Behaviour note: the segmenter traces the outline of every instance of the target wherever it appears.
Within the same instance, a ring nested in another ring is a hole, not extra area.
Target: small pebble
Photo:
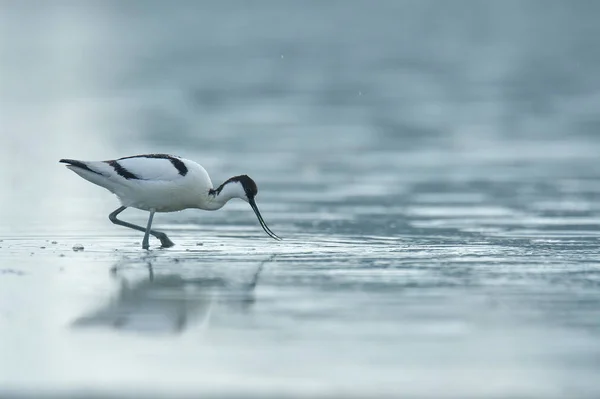
[[[80,244],[75,244],[77,245],[74,245],[72,249],[73,249],[73,251],[77,252],[82,251],[84,250],[84,246]]]
[[[203,246],[203,243],[199,242],[198,243],[197,241],[196,246]]]
[[[40,249],[45,249],[46,247],[45,246],[41,246]]]
[[[59,257],[65,257],[65,254],[60,254]]]
[[[51,244],[57,244],[57,241],[52,241]]]

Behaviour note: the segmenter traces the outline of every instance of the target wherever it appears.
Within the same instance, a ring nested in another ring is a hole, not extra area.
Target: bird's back
[[[159,212],[169,212],[194,207],[204,198],[212,187],[212,183],[208,174],[202,166],[193,161],[174,156],[163,154],[147,154],[106,161],[83,161],[64,159],[59,162],[68,163],[67,167],[85,179],[110,191],[119,197],[122,205],[145,210],[154,209]]]

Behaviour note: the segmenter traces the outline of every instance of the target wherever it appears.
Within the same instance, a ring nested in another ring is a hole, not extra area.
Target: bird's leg
[[[112,223],[146,233],[145,238],[146,242],[148,238],[148,234],[152,235],[161,241],[161,245],[166,248],[171,247],[175,244],[169,239],[165,233],[150,229],[153,215],[152,211],[147,228],[143,227],[117,219],[117,215],[123,211],[128,207],[121,206],[109,215],[109,219]],[[144,249],[147,249],[148,247],[143,246]]]
[[[149,236],[151,229],[153,218],[155,211],[153,208],[150,212],[146,230],[145,229],[145,234],[142,243],[142,248],[144,249],[148,249],[149,247]]]

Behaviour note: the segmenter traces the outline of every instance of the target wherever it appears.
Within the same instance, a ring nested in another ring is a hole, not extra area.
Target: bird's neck
[[[221,208],[231,199],[233,198],[230,197],[228,198],[221,195],[209,193],[208,196],[208,201],[204,202],[201,208],[207,210],[217,210]]]
[[[234,198],[243,198],[246,196],[242,188],[241,190],[238,184],[227,184],[216,189],[209,190],[208,196],[208,200],[203,208],[207,210],[217,210],[221,208],[230,200]]]

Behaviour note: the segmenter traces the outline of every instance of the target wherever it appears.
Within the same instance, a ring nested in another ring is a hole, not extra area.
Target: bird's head
[[[258,189],[256,184],[253,179],[246,175],[238,175],[230,178],[222,184],[216,189],[210,191],[209,193],[217,198],[221,198],[225,201],[234,198],[239,198],[249,203],[256,215],[262,228],[268,235],[277,240],[282,240],[270,230],[264,221],[255,202],[255,198],[258,193]]]

